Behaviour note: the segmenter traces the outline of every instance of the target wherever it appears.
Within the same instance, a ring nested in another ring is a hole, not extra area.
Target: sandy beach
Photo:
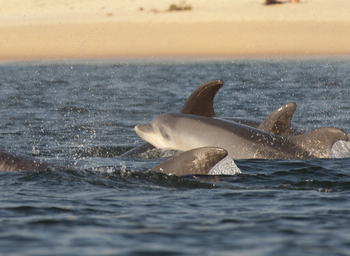
[[[185,2],[178,2],[170,0],[139,0],[119,1],[107,0],[103,1],[93,0],[14,0],[8,1],[0,0],[0,61],[27,60],[85,59],[96,58],[165,58],[198,57],[286,57],[339,56],[350,55],[350,0],[302,0],[298,3],[289,3],[270,5],[264,5],[262,0],[222,0],[218,1],[200,0],[189,0]],[[190,10],[169,11],[171,4]]]

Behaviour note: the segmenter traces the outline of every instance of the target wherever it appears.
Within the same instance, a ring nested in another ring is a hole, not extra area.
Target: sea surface
[[[222,79],[225,84],[215,98],[214,107],[218,117],[237,117],[261,120],[279,106],[292,101],[298,103],[291,126],[307,131],[326,126],[333,126],[350,133],[350,58],[317,58],[284,60],[273,59],[249,60],[173,60],[140,61],[136,60],[80,61],[9,63],[0,65],[0,148],[7,151],[26,154],[61,165],[71,166],[62,171],[52,169],[42,172],[0,172],[0,255],[222,255],[350,255],[350,158],[298,160],[234,160],[243,174],[217,176],[212,180],[153,173],[147,170],[169,157],[172,152],[162,151],[149,152],[134,158],[119,158],[122,154],[144,142],[134,133],[134,126],[141,123],[150,123],[159,113],[178,112],[187,98],[196,87],[209,80]]]

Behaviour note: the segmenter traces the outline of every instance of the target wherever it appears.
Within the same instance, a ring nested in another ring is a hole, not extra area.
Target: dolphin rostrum
[[[227,151],[225,149],[213,147],[203,147],[205,148],[200,148],[181,153],[154,167],[150,170],[157,172],[174,174],[178,176],[185,175],[205,175],[209,174],[210,170],[228,155]],[[70,168],[56,165],[51,163],[40,160],[37,158],[26,155],[14,153],[11,153],[0,150],[0,171],[44,171],[49,168],[53,168],[59,170]],[[238,167],[233,174],[240,173]]]
[[[289,137],[285,137],[273,134],[248,126],[225,120],[185,114],[172,113],[163,114],[155,118],[150,125],[139,124],[135,128],[136,133],[144,140],[150,143],[157,148],[165,148],[186,151],[194,148],[205,147],[220,147],[226,149],[230,157],[234,159],[250,159],[254,158],[263,159],[297,159],[320,158],[326,158],[330,157],[331,146],[338,140],[350,141],[345,133],[337,128],[322,128],[299,135]]]

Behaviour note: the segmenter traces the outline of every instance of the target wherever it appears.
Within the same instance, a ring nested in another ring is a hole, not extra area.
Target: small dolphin
[[[166,173],[171,173],[178,176],[185,175],[207,175],[213,167],[226,157],[228,154],[225,149],[213,147],[205,147],[187,151],[173,157],[151,169],[152,171]],[[56,165],[48,162],[42,161],[34,157],[21,154],[5,152],[0,149],[0,171],[44,171],[49,168],[53,168],[59,170],[70,168]],[[240,173],[240,171],[236,169],[236,173]]]
[[[284,137],[276,135],[248,126],[225,120],[185,114],[171,113],[167,114],[163,114],[155,118],[150,125],[139,124],[135,128],[135,132],[144,140],[150,143],[157,148],[165,148],[186,151],[194,148],[205,147],[220,147],[227,150],[231,158],[236,159],[250,159],[254,158],[263,159],[297,159],[320,158],[326,158],[330,157],[330,150],[335,141],[341,140],[348,141],[347,133],[335,128],[321,128],[304,134],[288,137]]]

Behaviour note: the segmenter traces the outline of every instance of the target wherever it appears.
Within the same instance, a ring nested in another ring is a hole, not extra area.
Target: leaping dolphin
[[[208,175],[211,169],[226,157],[228,154],[225,149],[213,147],[205,147],[187,151],[173,157],[151,169],[152,171],[170,174],[171,173],[178,176],[187,175]],[[46,162],[30,156],[21,154],[7,152],[0,150],[0,171],[44,171],[49,168],[53,168],[59,170],[63,170],[71,167],[65,167]],[[237,167],[232,174],[241,173]]]
[[[263,159],[295,159],[326,158],[330,157],[331,148],[334,143],[339,140],[349,141],[347,134],[336,128],[322,128],[299,135],[289,137],[285,137],[273,134],[248,126],[225,120],[185,114],[172,113],[163,114],[155,118],[150,125],[140,124],[135,127],[136,133],[144,140],[150,143],[157,148],[164,148],[180,150],[184,151],[200,147],[220,147],[226,149],[230,157],[234,159],[250,159],[254,158]]]
[[[291,129],[291,120],[296,108],[296,103],[293,102],[286,104],[279,107],[272,112],[261,122],[249,119],[236,118],[232,117],[224,119],[250,126],[276,135],[287,136],[301,134],[300,130]],[[221,89],[224,84],[222,80],[211,80],[202,84],[194,90],[185,102],[179,113],[195,115],[206,117],[217,117],[217,116],[213,107],[213,102],[217,92]],[[121,155],[120,157],[133,157],[154,148],[150,143],[145,143]]]

